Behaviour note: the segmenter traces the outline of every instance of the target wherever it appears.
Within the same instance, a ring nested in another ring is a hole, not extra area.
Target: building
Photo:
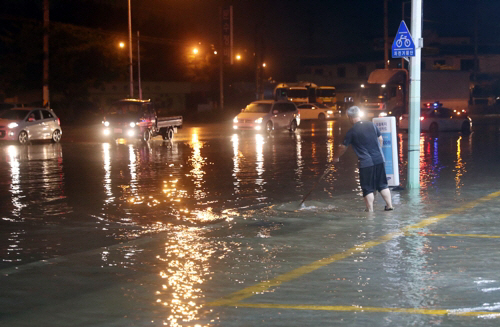
[[[477,74],[474,74],[475,48],[468,37],[441,38],[434,36],[424,40],[427,45],[423,48],[421,71],[432,70],[452,70],[467,71],[471,73],[471,79],[474,83],[473,104],[484,103],[492,104],[500,94],[500,46],[492,45],[477,45]],[[309,81],[319,85],[334,85],[337,89],[337,101],[343,101],[343,91],[346,96],[352,96],[354,91],[367,79],[372,70],[384,68],[383,51],[375,50],[364,54],[338,58],[326,57],[312,57],[302,58],[300,62],[301,73],[297,77],[297,81]],[[390,59],[389,68],[402,68],[402,63],[406,69],[408,64],[402,59]]]

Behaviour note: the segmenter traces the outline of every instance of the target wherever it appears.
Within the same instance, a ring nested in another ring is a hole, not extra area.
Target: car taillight
[[[60,125],[60,119],[58,118],[57,117],[58,125]]]
[[[423,121],[424,119],[424,117],[422,115],[420,118],[420,121]]]

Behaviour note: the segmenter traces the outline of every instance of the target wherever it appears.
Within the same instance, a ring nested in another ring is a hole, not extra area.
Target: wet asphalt
[[[476,118],[472,134],[448,133],[421,136],[421,189],[391,191],[396,211],[384,212],[382,198],[377,195],[374,213],[365,213],[358,181],[357,159],[351,148],[335,165],[331,161],[350,124],[346,121],[304,122],[294,135],[282,130],[271,135],[233,132],[230,122],[215,124],[188,124],[168,143],[158,137],[147,144],[136,140],[111,142],[101,139],[99,126],[63,127],[63,140],[58,144],[35,142],[24,147],[12,143],[0,144],[0,326],[415,326],[498,326],[500,315],[500,265],[496,256],[500,240],[500,197],[499,170],[500,120],[496,117]],[[398,134],[401,185],[405,187],[407,159],[407,134]],[[299,202],[328,167],[330,171],[301,208]]]

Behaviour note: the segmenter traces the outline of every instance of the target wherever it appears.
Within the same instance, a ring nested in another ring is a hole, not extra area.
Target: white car
[[[268,132],[278,129],[287,129],[293,133],[300,124],[300,118],[299,111],[294,103],[286,101],[261,100],[263,101],[256,101],[251,103],[236,116],[233,120],[233,130],[248,130],[259,131],[264,130]]]
[[[447,108],[438,108],[431,108],[433,109],[425,108],[421,109],[420,124],[421,131],[428,131],[432,133],[435,133],[439,131],[460,131],[466,134],[470,133],[472,125],[472,121],[466,114],[466,110],[455,110]],[[408,130],[408,114],[403,114],[399,120],[399,128],[403,130]]]
[[[331,107],[329,107],[323,104],[309,103],[305,103],[307,104],[302,104],[298,106],[300,112],[300,116],[302,120],[310,119],[314,119],[323,120],[340,117],[340,112]]]
[[[32,140],[40,140],[49,139],[56,143],[61,140],[62,132],[59,119],[51,109],[39,108],[16,108],[14,109],[6,110],[0,113],[0,140],[4,140],[17,141],[21,144],[25,144]]]

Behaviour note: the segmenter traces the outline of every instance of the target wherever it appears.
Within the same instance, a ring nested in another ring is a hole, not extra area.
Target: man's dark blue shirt
[[[379,130],[372,122],[366,121],[360,121],[355,123],[351,129],[347,132],[342,145],[347,146],[352,145],[354,150],[358,157],[359,161],[359,168],[363,168],[373,166],[382,163],[385,161],[378,138],[381,134]]]

